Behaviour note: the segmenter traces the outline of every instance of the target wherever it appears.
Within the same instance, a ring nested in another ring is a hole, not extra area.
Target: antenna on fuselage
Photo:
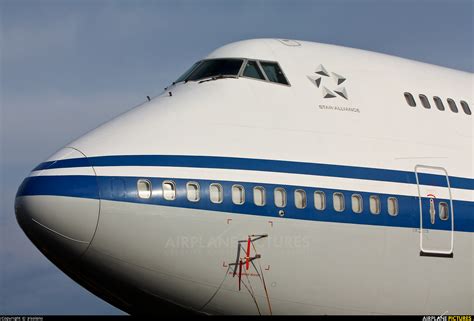
[[[151,101],[150,96],[146,96],[148,101]]]

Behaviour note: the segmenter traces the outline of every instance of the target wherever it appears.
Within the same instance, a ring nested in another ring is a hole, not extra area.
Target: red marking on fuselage
[[[250,269],[249,268],[250,258],[250,251],[251,239],[249,235],[248,239],[247,244],[246,263],[246,270]]]
[[[431,197],[435,198],[437,197],[433,194],[427,194],[427,197]]]

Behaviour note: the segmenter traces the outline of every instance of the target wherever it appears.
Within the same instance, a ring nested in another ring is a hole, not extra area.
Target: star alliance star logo
[[[323,98],[333,98],[337,97],[336,95],[348,100],[348,95],[347,91],[345,87],[340,85],[346,81],[345,77],[333,72],[328,72],[326,68],[321,64],[315,69],[315,75],[307,76],[308,78],[316,87],[321,89],[322,91]],[[327,87],[333,88],[332,90]]]

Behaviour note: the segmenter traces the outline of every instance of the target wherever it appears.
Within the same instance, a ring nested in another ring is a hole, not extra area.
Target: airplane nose
[[[60,256],[64,259],[74,259],[80,257],[87,249],[93,238],[98,222],[100,203],[99,190],[94,169],[84,154],[75,148],[64,148],[45,162],[36,167],[20,186],[15,199],[15,210],[17,221],[25,233],[36,246],[45,254],[50,253],[55,256]]]

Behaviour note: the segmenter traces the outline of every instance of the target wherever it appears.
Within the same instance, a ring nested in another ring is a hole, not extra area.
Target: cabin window
[[[274,193],[274,201],[276,206],[282,208],[286,206],[286,192],[284,188],[275,188]]]
[[[246,65],[245,67],[242,75],[245,77],[253,78],[258,79],[265,80],[265,78],[262,71],[261,70],[256,61],[249,60]]]
[[[338,192],[333,194],[333,206],[336,211],[340,212],[344,211],[345,207],[344,196],[342,193]]]
[[[324,210],[326,206],[326,200],[325,193],[321,191],[317,191],[315,192],[314,193],[314,205],[317,210]]]
[[[445,109],[444,105],[442,101],[438,96],[434,96],[433,99],[437,108],[441,111],[444,111]]]
[[[358,194],[353,194],[351,198],[352,200],[352,211],[355,213],[361,213],[363,210],[362,196]]]
[[[307,204],[306,193],[305,191],[301,189],[297,189],[294,193],[295,203],[296,208],[301,209],[302,209],[306,208]]]
[[[405,99],[409,106],[415,107],[416,105],[415,99],[414,98],[411,93],[405,92],[404,95]]]
[[[148,199],[151,197],[152,193],[152,185],[150,181],[145,179],[140,179],[137,181],[137,185],[138,197],[144,199]]]
[[[452,112],[457,113],[458,113],[458,109],[456,104],[454,100],[450,98],[447,99],[448,103],[448,104]]]
[[[375,215],[376,215],[380,214],[381,208],[380,200],[379,196],[375,195],[371,195],[369,200],[370,206],[370,212]]]
[[[431,108],[431,106],[428,99],[425,95],[421,94],[420,93],[419,97],[422,104],[424,108],[429,109]]]
[[[266,204],[265,189],[264,187],[258,186],[256,188],[255,186],[253,190],[254,204],[258,206],[263,206]]]
[[[192,202],[198,202],[200,199],[200,187],[198,183],[196,182],[188,182],[187,185],[187,199]]]
[[[388,214],[391,216],[397,216],[398,214],[398,201],[396,197],[389,197],[387,200]]]
[[[440,202],[439,205],[439,215],[440,219],[445,221],[448,220],[449,216],[449,208],[447,203],[445,202]]]
[[[267,62],[261,61],[260,64],[262,67],[269,81],[286,85],[289,85],[288,81],[287,81],[283,72],[279,66],[278,63],[272,62]]]
[[[218,204],[223,202],[223,189],[221,185],[216,183],[212,183],[211,185],[210,183],[209,195],[210,193],[210,199],[212,203]]]
[[[185,79],[185,81],[196,81],[207,78],[221,76],[233,76],[237,77],[239,73],[241,67],[243,63],[243,59],[224,58],[226,59],[217,59],[203,60],[200,64],[195,67]]]
[[[165,200],[175,200],[176,198],[176,186],[174,182],[172,181],[164,181],[162,185],[163,189],[163,196]]]
[[[466,101],[461,101],[461,105],[463,110],[467,115],[471,115],[472,113],[468,104]]]
[[[232,188],[232,199],[233,203],[237,205],[241,205],[244,204],[245,200],[245,190],[243,186],[239,185],[233,185]]]

